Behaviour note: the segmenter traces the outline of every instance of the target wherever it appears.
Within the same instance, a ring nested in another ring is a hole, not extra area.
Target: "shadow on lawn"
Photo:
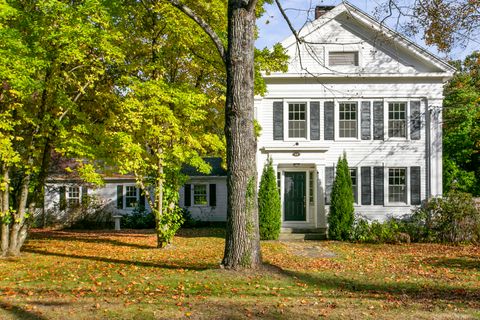
[[[59,253],[27,248],[24,252],[32,253],[49,256],[65,257],[66,258],[78,259],[94,261],[116,264],[131,265],[141,267],[151,267],[169,269],[186,269],[199,271],[203,270],[212,269],[218,269],[218,265],[212,264],[202,264],[197,262],[199,261],[194,261],[190,264],[180,260],[178,264],[174,263],[170,264],[151,262],[142,261],[126,260],[96,256],[86,256],[73,254]]]
[[[47,320],[47,318],[30,311],[24,309],[20,307],[13,305],[0,301],[0,308],[8,312],[13,316],[18,319],[35,320]]]
[[[423,260],[423,263],[429,264],[437,267],[452,268],[471,270],[475,270],[480,271],[480,259],[474,257],[470,257],[466,257],[450,258],[428,258]]]
[[[319,288],[333,289],[366,295],[371,298],[379,299],[395,298],[399,300],[404,300],[427,301],[434,302],[438,300],[442,300],[452,302],[467,303],[472,304],[476,307],[480,307],[480,290],[466,289],[460,286],[445,286],[437,285],[425,287],[420,284],[404,282],[396,283],[377,282],[336,276],[330,273],[322,273],[310,274],[286,270],[274,265],[267,265],[279,274],[299,280],[310,286],[315,286]]]

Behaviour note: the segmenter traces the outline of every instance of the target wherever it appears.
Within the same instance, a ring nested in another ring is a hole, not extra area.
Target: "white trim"
[[[284,105],[283,110],[283,115],[284,141],[299,141],[297,142],[306,141],[310,141],[310,112],[309,108],[311,99],[284,99],[283,102]],[[304,138],[298,137],[300,138],[289,138],[289,104],[305,104],[305,111],[306,133],[306,137]]]

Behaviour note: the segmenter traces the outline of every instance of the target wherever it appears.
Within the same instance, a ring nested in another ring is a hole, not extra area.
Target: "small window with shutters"
[[[193,205],[198,206],[204,206],[208,205],[207,185],[205,184],[194,184],[193,186],[192,184],[193,190]]]
[[[288,138],[307,138],[307,107],[306,103],[288,103]]]
[[[357,138],[357,102],[341,102],[339,105],[339,138]]]
[[[80,204],[80,187],[76,186],[70,186],[69,188],[68,186],[67,199],[68,206],[76,206]]]
[[[338,52],[340,51],[332,51],[330,52],[329,53],[329,66],[358,66],[359,64],[359,56],[358,51]]]
[[[406,172],[406,168],[389,168],[389,178],[388,176],[389,185],[388,189],[389,195],[389,202],[398,203],[406,203],[407,199]]]

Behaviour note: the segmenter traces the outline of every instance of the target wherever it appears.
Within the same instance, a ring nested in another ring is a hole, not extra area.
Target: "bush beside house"
[[[281,207],[280,198],[275,173],[270,159],[264,167],[260,183],[260,187],[258,195],[259,224],[260,238],[263,240],[275,240],[279,237],[281,226]]]
[[[349,240],[351,235],[354,221],[354,198],[352,190],[352,183],[346,155],[344,153],[343,158],[339,158],[336,169],[336,175],[333,184],[331,196],[331,203],[328,218],[328,235],[331,240]]]

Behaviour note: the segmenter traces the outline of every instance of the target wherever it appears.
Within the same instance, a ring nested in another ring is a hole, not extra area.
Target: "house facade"
[[[300,31],[297,38],[291,36],[282,43],[290,57],[288,72],[265,75],[268,93],[255,99],[255,115],[262,128],[258,143],[257,161],[259,176],[267,159],[271,158],[275,169],[282,202],[282,219],[284,228],[325,228],[336,164],[340,156],[345,153],[350,167],[355,201],[355,212],[372,219],[385,220],[389,215],[396,216],[408,214],[426,198],[442,194],[442,145],[441,112],[444,83],[453,75],[454,69],[441,60],[400,35],[381,25],[374,19],[350,4],[345,3],[335,7],[317,7],[315,20]]]

